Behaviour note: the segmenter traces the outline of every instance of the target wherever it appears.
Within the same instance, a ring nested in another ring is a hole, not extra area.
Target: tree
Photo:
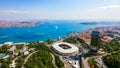
[[[1,68],[9,68],[9,65],[6,63],[2,63],[2,64]]]

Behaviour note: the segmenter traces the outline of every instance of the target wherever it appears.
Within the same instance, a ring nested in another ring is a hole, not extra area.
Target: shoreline
[[[113,31],[113,33],[115,36],[119,36],[120,38],[120,34],[119,30],[120,32],[120,27],[118,26],[102,26],[100,27],[90,28],[84,31],[79,32],[75,32],[71,33],[70,34],[65,36],[66,37],[61,37],[64,38],[72,36],[76,36],[86,41],[86,42],[90,41],[89,38],[90,40],[90,35],[92,31],[98,31],[102,34],[103,34],[108,31],[112,31],[111,32]],[[47,40],[36,41],[32,40],[34,41],[24,42],[24,43],[37,42],[43,42]],[[6,43],[4,42],[2,43],[0,43],[0,45]],[[57,38],[55,39],[49,39],[52,40],[57,40]],[[13,42],[15,43],[20,43],[22,42]],[[12,42],[14,41],[6,41],[8,42]],[[85,39],[88,38],[88,40]],[[115,35],[115,33],[116,33],[116,34]],[[59,38],[59,37],[58,36],[58,38]]]

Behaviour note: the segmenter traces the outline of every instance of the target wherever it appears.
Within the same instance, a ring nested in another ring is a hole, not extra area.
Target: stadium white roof
[[[75,46],[75,45],[64,42],[57,42],[53,44],[52,47],[61,53],[73,53],[78,51],[79,50],[78,47]],[[64,49],[58,45],[63,44],[70,46],[72,48],[66,49]]]

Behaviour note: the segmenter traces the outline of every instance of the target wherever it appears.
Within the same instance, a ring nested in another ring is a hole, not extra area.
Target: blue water
[[[60,37],[64,37],[69,34],[73,32],[80,32],[88,29],[91,28],[97,27],[97,25],[82,25],[77,22],[73,21],[50,21],[50,22],[45,24],[41,24],[38,26],[32,27],[16,28],[1,28],[0,31],[0,43],[9,42],[28,42],[43,41],[49,39],[57,39],[60,35]],[[5,38],[3,37],[6,36]]]

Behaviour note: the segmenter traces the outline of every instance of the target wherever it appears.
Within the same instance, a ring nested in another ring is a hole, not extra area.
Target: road
[[[24,68],[24,66],[28,60],[30,56],[31,56],[35,53],[39,51],[35,51],[33,52],[26,57],[23,64],[21,68]]]
[[[88,62],[87,64],[87,60],[85,60],[83,56],[85,56],[83,55],[87,53],[87,50],[85,49],[84,49],[80,44],[76,46],[81,50],[82,54],[80,56],[81,61],[80,59],[81,64],[80,62],[80,68],[82,68],[83,63],[85,68],[90,68]]]
[[[113,54],[114,53],[118,53],[120,51],[115,51],[111,53],[106,53],[102,55],[96,56],[88,57],[84,60],[85,62],[88,61],[89,58],[94,58],[97,63],[98,61],[99,65],[97,66],[102,66],[102,68],[107,68],[107,67],[104,63],[102,59],[102,57]],[[87,64],[86,62],[85,66],[87,66]],[[89,67],[85,67],[87,68]]]
[[[52,61],[53,65],[57,68],[60,68],[56,66],[55,61],[55,56],[51,53],[50,53],[53,59]]]
[[[19,56],[15,58],[12,62],[12,64],[10,64],[10,67],[15,68],[16,66],[15,62],[18,58]]]

